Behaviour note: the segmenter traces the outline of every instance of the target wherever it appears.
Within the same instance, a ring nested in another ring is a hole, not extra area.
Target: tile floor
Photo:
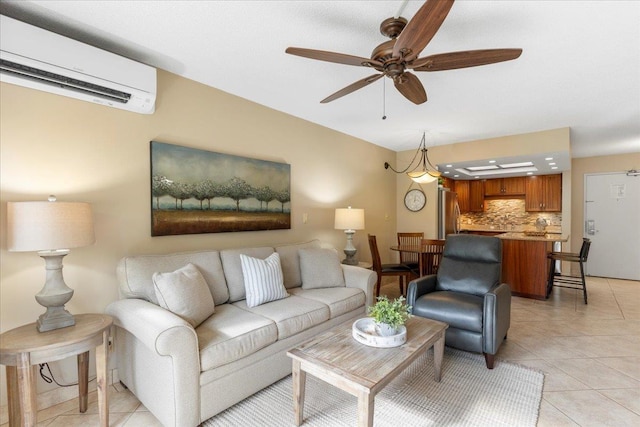
[[[588,278],[589,304],[584,306],[581,293],[571,289],[555,288],[552,296],[547,302],[514,297],[512,307],[512,321],[508,339],[500,348],[499,358],[540,370],[546,373],[538,426],[640,426],[640,282],[598,278]],[[159,425],[158,421],[143,407],[131,393],[116,384],[110,388],[110,426],[150,427]],[[90,394],[89,410],[84,414],[79,414],[77,400],[71,400],[38,412],[38,426],[57,427],[98,426],[96,392]],[[391,298],[398,295],[398,283],[389,283],[383,289]]]

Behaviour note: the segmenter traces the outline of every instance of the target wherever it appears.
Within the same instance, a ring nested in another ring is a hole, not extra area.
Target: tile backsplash
[[[485,199],[485,212],[474,212],[462,213],[460,217],[462,225],[486,225],[490,226],[494,225],[515,226],[534,226],[537,219],[541,217],[547,220],[548,225],[553,226],[561,226],[562,217],[562,213],[551,213],[525,212],[525,199]]]

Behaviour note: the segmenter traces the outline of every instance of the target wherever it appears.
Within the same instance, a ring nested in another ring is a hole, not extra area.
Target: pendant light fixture
[[[408,166],[403,170],[395,170],[387,161],[384,164],[385,169],[390,169],[396,173],[404,173],[415,182],[423,184],[432,182],[438,179],[442,174],[430,162],[428,158],[428,151],[426,147],[426,139],[425,134],[423,131],[422,139],[414,157]]]

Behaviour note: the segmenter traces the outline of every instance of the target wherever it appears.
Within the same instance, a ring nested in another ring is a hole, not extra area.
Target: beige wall
[[[429,161],[434,164],[449,162],[453,163],[498,157],[506,157],[527,154],[533,154],[551,152],[570,151],[570,128],[565,128],[557,129],[453,144],[428,148]],[[397,231],[423,231],[426,238],[437,238],[437,183],[420,184],[427,197],[427,204],[421,212],[410,212],[404,206],[404,196],[412,182],[405,174],[398,174],[396,180],[397,202]],[[563,173],[563,227],[570,230],[570,216],[571,185],[569,185],[569,173]],[[408,165],[415,154],[416,149],[396,153],[396,164],[400,169]],[[412,184],[414,188],[419,184]]]
[[[576,158],[572,159],[572,166],[571,177],[573,192],[573,196],[571,202],[573,217],[571,232],[571,243],[573,248],[580,248],[583,236],[584,212],[584,183],[586,174],[592,174],[614,172],[623,172],[631,169],[640,170],[640,152],[619,155],[591,157],[589,158]]]
[[[346,241],[343,231],[333,230],[334,208],[351,206],[365,209],[366,229],[356,233],[354,240],[360,259],[370,260],[366,233],[376,233],[385,247],[395,235],[395,180],[381,166],[394,152],[256,104],[166,72],[159,71],[157,109],[154,115],[141,115],[3,83],[0,87],[0,193],[2,221],[0,227],[0,330],[4,331],[35,320],[45,310],[33,299],[44,283],[44,262],[34,253],[6,252],[6,201],[45,200],[48,194],[55,194],[59,200],[89,202],[93,205],[96,235],[96,245],[72,250],[64,262],[65,282],[76,291],[67,308],[73,313],[102,312],[109,303],[117,299],[115,268],[118,259],[125,255],[298,242],[318,238],[342,250]],[[291,164],[292,229],[288,230],[150,237],[150,183],[149,144],[152,140]],[[69,382],[74,381],[72,368],[70,377],[58,379]],[[303,212],[308,214],[308,223],[302,223]],[[382,257],[391,256],[386,250]]]

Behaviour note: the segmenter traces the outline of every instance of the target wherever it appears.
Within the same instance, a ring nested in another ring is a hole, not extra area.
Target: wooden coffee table
[[[303,421],[306,374],[310,374],[357,397],[358,401],[358,426],[373,426],[373,420],[375,395],[415,360],[430,348],[434,348],[435,381],[439,382],[441,378],[441,370],[445,341],[445,332],[448,327],[445,323],[414,316],[407,321],[407,342],[401,346],[392,348],[380,348],[370,347],[360,343],[352,337],[352,321],[342,324],[291,350],[286,354],[293,359],[292,377],[293,383],[295,421],[299,427]]]

